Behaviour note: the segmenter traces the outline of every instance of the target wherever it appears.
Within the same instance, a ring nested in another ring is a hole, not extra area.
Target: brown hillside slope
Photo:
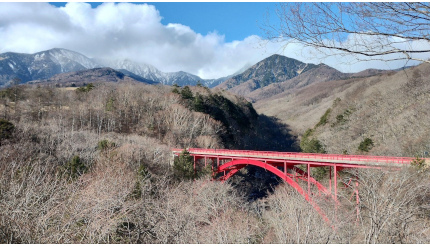
[[[321,116],[330,108],[332,109],[326,124],[316,128],[313,136],[322,142],[327,152],[332,153],[363,153],[358,150],[359,144],[366,138],[372,139],[374,146],[368,154],[381,155],[394,155],[413,156],[430,150],[430,119],[429,114],[430,104],[430,65],[424,64],[417,67],[402,71],[383,74],[365,78],[357,78],[314,84],[298,90],[293,94],[288,94],[283,97],[275,96],[255,103],[255,108],[260,112],[277,117],[290,126],[292,130],[299,134],[303,134],[306,129],[314,127],[319,121]],[[335,98],[341,98],[335,103]]]
[[[267,86],[248,93],[245,97],[250,100],[254,102],[265,99],[271,97],[272,99],[284,97],[292,93],[295,93],[297,89],[310,85],[314,83],[324,82],[352,78],[362,78],[366,77],[375,76],[379,74],[383,74],[391,72],[390,70],[367,69],[357,73],[343,73],[333,68],[323,64],[316,68],[299,75],[296,77],[281,83],[275,84],[271,84]]]
[[[323,64],[311,70],[310,70],[284,82],[273,84],[267,86],[253,91],[249,93],[245,94],[248,99],[252,101],[256,101],[275,96],[276,95],[281,93],[280,97],[283,97],[291,93],[296,89],[315,83],[341,79],[346,78],[350,76],[350,74],[344,74],[333,68]]]

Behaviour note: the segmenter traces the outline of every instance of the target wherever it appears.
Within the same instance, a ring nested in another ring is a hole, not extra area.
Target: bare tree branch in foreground
[[[414,55],[430,52],[430,4],[417,2],[409,3],[395,2],[397,3],[380,2],[366,3],[362,2],[350,3],[343,2],[339,3],[317,2],[319,3],[281,3],[276,12],[280,23],[275,25],[268,22],[263,28],[269,40],[287,41],[291,43],[296,43],[315,48],[324,55],[355,55],[358,60],[381,60],[385,61],[402,60],[414,60],[425,62],[429,61]]]

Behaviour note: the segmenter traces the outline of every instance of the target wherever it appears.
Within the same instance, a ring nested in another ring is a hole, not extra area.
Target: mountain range
[[[51,77],[58,74],[75,72],[97,68],[102,68],[109,67],[118,71],[129,77],[141,82],[152,83],[159,83],[167,85],[171,85],[176,84],[180,86],[189,85],[195,85],[199,82],[204,85],[210,87],[214,87],[228,78],[210,79],[202,79],[195,75],[181,71],[177,72],[165,73],[150,65],[135,62],[128,60],[111,60],[91,59],[77,52],[72,51],[65,49],[55,48],[45,51],[43,51],[32,54],[28,54],[9,52],[0,54],[0,88],[8,86],[14,83],[41,82],[48,82]],[[59,78],[56,79],[58,83]]]
[[[298,60],[279,55],[273,55],[248,68],[229,76],[216,79],[203,79],[197,76],[183,71],[175,72],[162,72],[153,66],[128,60],[112,60],[89,58],[79,53],[65,49],[56,48],[32,54],[25,54],[9,52],[0,54],[0,88],[16,83],[44,83],[71,84],[80,81],[90,81],[89,78],[99,81],[115,81],[132,80],[145,83],[171,85],[176,84],[180,86],[189,85],[193,86],[199,83],[208,87],[228,90],[236,94],[241,95],[254,102],[266,98],[315,83],[319,83],[334,80],[355,77],[365,77],[386,72],[382,70],[370,69],[355,74],[343,73],[325,64],[304,63]]]

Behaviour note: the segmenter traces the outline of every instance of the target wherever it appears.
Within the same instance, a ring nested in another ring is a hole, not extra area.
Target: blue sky
[[[163,24],[174,23],[181,23],[189,26],[194,30],[202,34],[206,34],[210,32],[216,31],[220,34],[225,36],[225,41],[230,42],[236,40],[242,40],[251,35],[256,35],[263,36],[263,32],[260,27],[265,20],[265,15],[267,11],[274,11],[276,3],[245,3],[241,2],[237,3],[220,2],[216,3],[177,3],[163,3],[150,3],[156,6],[164,18],[162,21]]]

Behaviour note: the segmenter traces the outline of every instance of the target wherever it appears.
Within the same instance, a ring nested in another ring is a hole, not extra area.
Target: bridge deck
[[[191,148],[187,150],[193,155],[200,156],[229,158],[230,157],[261,159],[293,161],[302,162],[317,163],[321,165],[345,164],[349,166],[374,166],[372,167],[382,166],[386,167],[388,166],[397,167],[410,164],[413,158],[409,157],[399,157],[377,156],[351,155],[321,154],[310,153],[288,152],[255,151],[245,150],[236,150],[214,149],[205,149]],[[183,151],[180,149],[174,149],[173,152],[176,153]]]

